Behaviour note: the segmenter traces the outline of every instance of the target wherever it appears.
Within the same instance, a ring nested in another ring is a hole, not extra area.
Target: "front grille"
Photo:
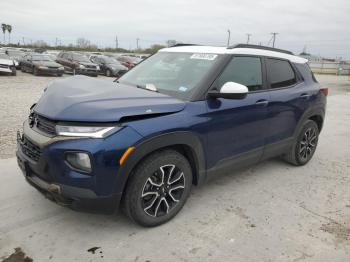
[[[52,69],[57,69],[59,67],[54,67],[50,66],[47,68]]]
[[[96,69],[96,66],[92,65],[87,65],[84,67],[91,69]]]
[[[45,133],[50,135],[54,135],[56,134],[56,130],[55,129],[56,123],[48,119],[38,115],[34,115],[35,119],[34,123],[36,124],[36,128],[41,131]]]
[[[37,161],[40,159],[41,153],[41,149],[36,145],[24,136],[23,135],[22,141],[21,139],[20,145],[22,152],[31,159],[35,161]]]
[[[9,68],[9,66],[7,65],[0,64],[0,68]]]

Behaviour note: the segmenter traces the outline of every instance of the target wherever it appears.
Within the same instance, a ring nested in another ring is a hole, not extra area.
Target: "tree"
[[[82,48],[89,48],[91,44],[90,41],[84,38],[78,38],[76,42],[77,46],[77,47]]]
[[[155,44],[150,47],[142,50],[144,51],[142,52],[149,54],[153,54],[157,52],[159,50],[166,47],[166,46],[158,44]]]
[[[168,47],[169,47],[173,46],[177,44],[177,41],[175,40],[167,40],[166,42]]]
[[[5,34],[7,29],[7,25],[5,24],[1,24],[1,26],[4,36],[3,35],[4,39],[4,45],[5,43]]]
[[[37,40],[39,41],[35,41],[33,44],[33,46],[38,47],[47,47],[48,45],[45,41],[41,40]]]
[[[11,25],[7,25],[7,30],[9,33],[9,44],[11,40],[10,36],[12,31],[12,26]]]

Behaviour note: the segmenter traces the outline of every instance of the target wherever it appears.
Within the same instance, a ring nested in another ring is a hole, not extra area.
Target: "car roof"
[[[253,55],[269,57],[279,58],[288,60],[294,63],[298,63],[303,64],[308,62],[308,60],[304,58],[297,56],[281,52],[261,49],[255,48],[230,48],[224,47],[208,46],[187,45],[183,46],[178,46],[174,47],[164,48],[157,52],[168,52],[194,53],[217,54],[228,54],[249,55]]]

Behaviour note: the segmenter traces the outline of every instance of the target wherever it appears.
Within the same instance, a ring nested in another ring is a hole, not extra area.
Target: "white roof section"
[[[229,49],[225,47],[203,46],[198,46],[192,45],[194,46],[182,46],[166,48],[159,50],[159,52],[173,52],[192,53],[215,54],[231,54],[250,55],[254,55],[270,57],[280,58],[288,60],[294,63],[298,63],[303,64],[308,62],[308,60],[304,58],[297,56],[279,52],[277,51],[273,51],[261,49],[249,48],[235,48]]]

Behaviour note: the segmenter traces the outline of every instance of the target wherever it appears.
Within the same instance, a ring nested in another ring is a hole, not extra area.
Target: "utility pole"
[[[24,46],[25,44],[24,37],[22,37],[22,40]]]
[[[136,41],[136,46],[138,50],[139,48],[139,40],[141,39],[137,38]]]
[[[247,44],[249,44],[251,34],[248,33],[247,36]]]
[[[229,29],[227,30],[228,34],[227,47],[229,47],[230,43],[230,35],[231,33]]]
[[[273,35],[273,47],[275,47],[276,34],[277,36],[278,34],[279,33],[275,32],[270,33]]]
[[[56,48],[58,43],[58,38],[56,36],[55,43]]]
[[[117,34],[115,40],[116,45],[116,49],[118,49],[118,39]]]

